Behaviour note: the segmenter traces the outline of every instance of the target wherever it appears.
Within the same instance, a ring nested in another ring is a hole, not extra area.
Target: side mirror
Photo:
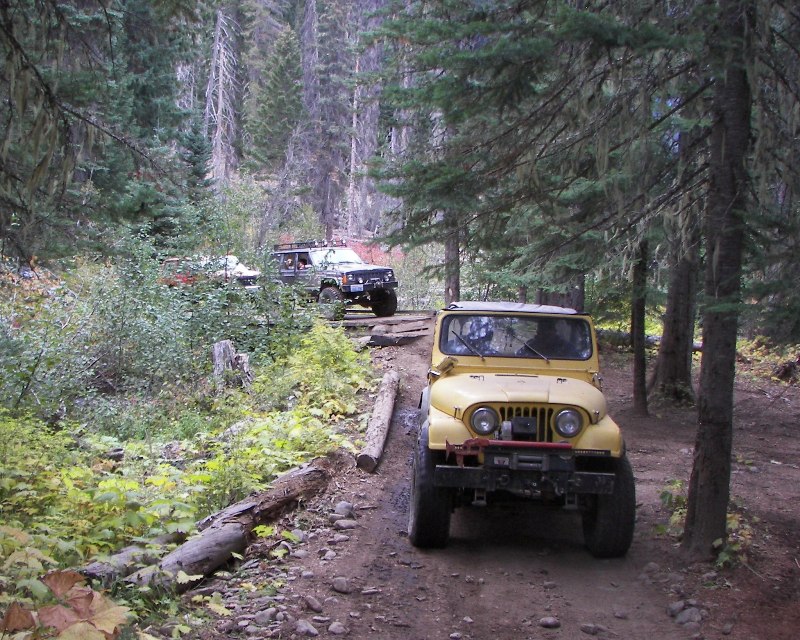
[[[428,378],[435,379],[449,372],[458,363],[457,359],[451,356],[447,356],[440,362],[428,371]]]

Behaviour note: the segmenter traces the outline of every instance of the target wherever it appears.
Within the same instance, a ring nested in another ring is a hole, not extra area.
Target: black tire
[[[409,539],[413,545],[419,548],[441,548],[446,546],[449,536],[450,520],[452,508],[452,492],[448,489],[434,486],[433,479],[437,458],[441,457],[440,452],[431,451],[427,445],[428,441],[427,428],[421,430],[414,457],[408,528]]]
[[[327,305],[323,314],[327,319],[334,320],[342,320],[345,316],[345,300],[344,295],[341,290],[334,286],[326,286],[319,292],[318,300],[321,305]]]
[[[396,294],[394,290],[390,289],[377,293],[373,294],[371,308],[376,317],[389,317],[394,315],[397,310],[398,303]]]
[[[318,301],[322,304],[330,304],[340,302],[344,302],[344,295],[339,288],[332,286],[326,286],[320,291]]]
[[[616,463],[614,486],[613,493],[593,496],[583,510],[582,517],[585,545],[593,556],[599,558],[611,558],[624,556],[630,547],[633,537],[635,522],[635,485],[633,472],[628,457],[622,457]]]

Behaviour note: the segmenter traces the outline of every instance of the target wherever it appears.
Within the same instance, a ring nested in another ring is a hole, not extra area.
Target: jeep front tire
[[[341,290],[334,286],[324,286],[319,293],[319,303],[324,304],[330,304],[344,301],[344,295]]]
[[[431,451],[428,446],[428,428],[421,428],[414,457],[409,512],[408,534],[412,545],[421,548],[441,548],[446,546],[449,536],[450,521],[452,506],[452,494],[451,490],[435,486],[433,482],[436,464],[443,458],[442,452]]]
[[[628,457],[622,457],[615,462],[614,493],[591,496],[583,510],[582,517],[585,545],[593,556],[599,558],[607,558],[622,557],[627,553],[633,538],[635,518],[635,485],[633,472]]]
[[[394,315],[397,309],[398,303],[395,291],[391,289],[377,291],[372,294],[371,301],[371,308],[376,317],[389,317]]]

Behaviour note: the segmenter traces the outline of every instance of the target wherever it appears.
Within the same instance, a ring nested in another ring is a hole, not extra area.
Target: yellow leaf
[[[82,621],[68,627],[57,636],[58,640],[107,640],[107,636],[101,631],[97,629],[92,625],[87,622]]]
[[[113,634],[116,628],[125,624],[128,618],[129,608],[117,605],[115,605],[95,615],[91,618],[91,622],[99,629],[110,635]]]
[[[215,602],[210,602],[205,606],[209,609],[219,615],[228,616],[232,615],[232,612],[228,610],[225,606],[219,603]]]
[[[41,569],[42,567],[40,562],[35,566],[37,562],[35,558],[31,558],[31,554],[28,553],[28,550],[18,550],[11,553],[6,559],[3,565],[4,570],[12,566],[19,565],[27,566],[30,568]]]
[[[95,597],[92,603],[92,616],[90,620],[96,627],[110,635],[113,634],[116,628],[126,623],[130,609],[129,608],[117,605],[100,594],[95,592]]]
[[[176,579],[179,584],[185,584],[199,580],[205,577],[201,574],[193,575],[188,575],[181,569],[176,576]]]

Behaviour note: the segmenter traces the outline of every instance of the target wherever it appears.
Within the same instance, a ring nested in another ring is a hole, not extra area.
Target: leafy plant
[[[52,604],[41,604],[34,608],[27,608],[15,601],[9,606],[0,622],[0,632],[23,632],[13,637],[19,640],[30,638],[56,637],[62,640],[109,640],[116,637],[118,629],[128,621],[130,610],[109,600],[102,594],[86,586],[83,576],[73,571],[54,571],[46,575],[40,582]]]
[[[728,566],[741,562],[745,562],[747,551],[753,541],[754,535],[754,529],[743,511],[732,502],[727,513],[726,522],[727,539],[719,539],[715,541],[713,547],[717,555],[715,562],[718,567]],[[669,482],[667,486],[660,494],[660,500],[663,507],[670,512],[668,524],[657,528],[657,532],[662,535],[668,535],[680,540],[682,536],[685,523],[687,503],[685,483],[677,479]]]
[[[663,489],[659,496],[662,507],[668,511],[670,515],[667,526],[658,527],[658,533],[678,538],[682,536],[686,515],[687,497],[685,491],[685,485],[682,480],[674,479],[669,482],[667,486]]]
[[[746,564],[748,551],[754,540],[755,532],[753,525],[758,522],[758,518],[748,518],[743,510],[733,506],[727,515],[726,522],[727,540],[718,539],[714,543],[714,548],[717,553],[715,564],[719,567],[731,566],[740,563]]]
[[[158,285],[150,258],[131,250],[123,266],[84,262],[65,286],[34,292],[32,305],[6,304],[0,311],[3,344],[14,348],[0,355],[2,372],[21,369],[22,375],[3,388],[3,400],[22,398],[15,408],[0,410],[0,556],[0,605],[17,604],[30,612],[53,595],[39,577],[48,571],[83,564],[90,558],[101,557],[135,540],[146,540],[166,532],[189,532],[198,518],[267,486],[277,474],[338,447],[353,447],[361,426],[358,394],[372,389],[376,381],[366,354],[357,353],[344,331],[315,322],[290,289],[267,287],[235,305],[216,289],[180,292]],[[229,388],[215,394],[206,375],[209,337],[202,328],[214,327],[259,344],[252,362],[255,380],[249,389]],[[139,613],[176,611],[176,602],[150,588],[118,585],[114,594]],[[77,629],[90,634],[91,617],[82,612]],[[267,307],[276,311],[267,321],[253,323],[243,318],[262,317]],[[147,340],[155,339],[159,353],[153,354]],[[141,309],[133,301],[136,290],[141,291]],[[27,414],[21,408],[37,405],[39,412]]]

